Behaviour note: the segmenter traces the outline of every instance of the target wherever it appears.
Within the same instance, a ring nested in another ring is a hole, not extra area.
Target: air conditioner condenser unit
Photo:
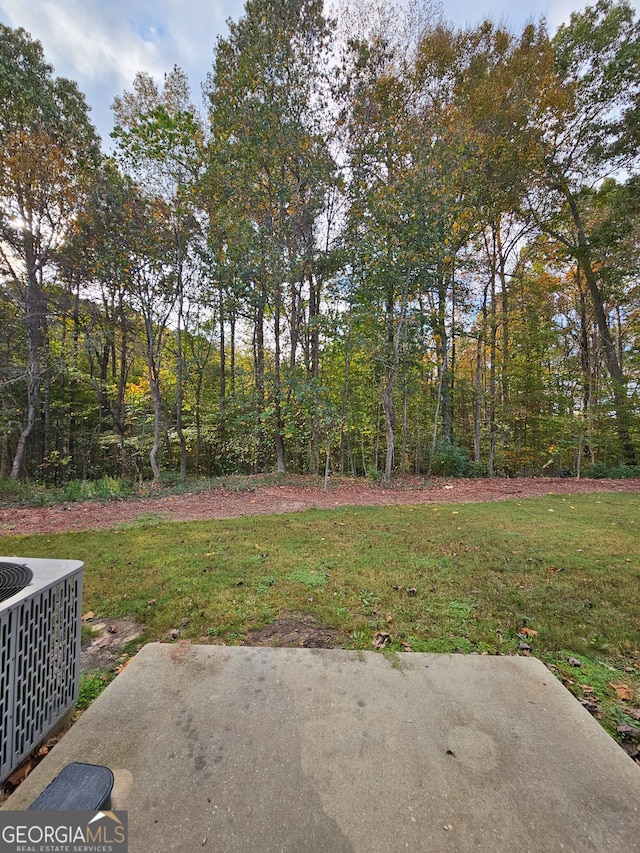
[[[0,783],[4,781],[26,756],[43,741],[74,705],[78,695],[81,622],[83,563],[78,561],[10,557],[0,557]]]

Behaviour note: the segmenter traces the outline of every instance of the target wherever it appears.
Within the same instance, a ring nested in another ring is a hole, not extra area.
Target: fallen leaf
[[[570,665],[574,667],[582,667],[583,665],[581,661],[574,657],[569,656],[567,660]]]
[[[152,599],[148,601],[148,605],[150,606],[156,604],[157,599]]]
[[[89,621],[93,619],[95,615],[93,611],[88,611],[88,612],[84,614],[80,619],[84,622]]]
[[[205,557],[215,557],[215,552],[209,552],[205,554]]]
[[[388,614],[386,618],[387,625],[388,624],[390,624],[393,620],[393,616],[390,614]]]
[[[114,625],[110,625],[109,627],[108,625],[107,631],[112,634],[117,633],[117,627]]]
[[[633,701],[633,695],[631,690],[628,685],[624,684],[615,684],[611,683],[610,685],[616,692],[619,699],[623,701]]]
[[[407,594],[411,596],[415,596],[417,593],[417,589],[415,588],[407,588]]]
[[[520,642],[518,646],[518,647],[521,651],[530,652],[531,650],[531,646],[523,642]]]
[[[387,633],[382,631],[378,631],[374,636],[372,643],[375,649],[384,649],[388,644],[391,640],[391,636]]]
[[[30,760],[17,769],[7,778],[6,782],[15,787],[21,784],[31,771],[33,766]]]
[[[581,685],[582,691],[586,694],[591,694],[595,692],[595,688],[591,686],[585,685]]]
[[[180,635],[181,633],[179,629],[173,628],[169,633],[169,638],[172,639],[177,639]]]
[[[406,651],[411,652],[413,651],[412,647],[409,643],[405,642],[402,642],[401,644]]]
[[[523,627],[520,631],[521,634],[527,636],[534,637],[532,636],[537,636],[538,632],[537,630],[531,629],[527,627]]]

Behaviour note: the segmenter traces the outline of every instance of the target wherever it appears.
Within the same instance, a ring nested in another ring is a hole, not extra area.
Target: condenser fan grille
[[[73,706],[78,694],[80,643],[81,637],[82,561],[41,558],[25,558],[13,555],[7,558],[0,556],[0,785],[4,782],[26,756],[39,746]]]
[[[3,562],[0,566],[0,602],[4,601],[22,590],[31,583],[33,576],[31,569],[24,565],[16,563],[9,563]]]

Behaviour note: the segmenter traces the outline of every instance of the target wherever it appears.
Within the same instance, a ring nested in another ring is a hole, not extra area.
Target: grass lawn
[[[560,496],[495,503],[432,506],[351,508],[200,523],[159,523],[155,518],[141,517],[136,524],[108,531],[38,536],[2,537],[4,555],[80,559],[85,561],[83,610],[111,620],[126,615],[145,626],[144,639],[169,641],[170,631],[194,642],[241,643],[248,631],[258,629],[285,614],[304,614],[320,626],[336,629],[344,647],[370,649],[378,631],[390,634],[386,652],[420,651],[534,655],[544,660],[574,693],[590,705],[607,730],[615,734],[618,726],[640,727],[636,714],[640,701],[640,496],[632,494]]]

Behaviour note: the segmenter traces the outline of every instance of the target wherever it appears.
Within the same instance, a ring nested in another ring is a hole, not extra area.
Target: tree
[[[242,258],[235,277],[242,282],[252,316],[256,398],[261,433],[272,432],[277,471],[284,472],[286,464],[285,439],[286,426],[287,374],[296,363],[304,287],[308,287],[309,309],[314,323],[320,310],[314,262],[319,220],[326,206],[326,192],[333,180],[333,166],[318,118],[322,59],[328,30],[320,0],[248,0],[244,16],[237,24],[231,23],[229,38],[217,40],[214,68],[208,82],[211,127],[210,174],[220,203],[209,216],[229,259]],[[267,338],[273,341],[272,358],[267,357]],[[233,216],[224,215],[231,208]]]
[[[27,343],[26,383],[27,389],[27,411],[15,449],[10,476],[16,480],[21,474],[27,442],[41,420],[42,347],[46,337],[46,315],[45,275],[66,237],[81,201],[85,184],[97,160],[98,139],[89,120],[86,102],[74,83],[63,78],[54,78],[52,68],[45,61],[40,43],[32,40],[23,29],[16,30],[0,25],[0,151],[0,265],[12,298],[24,318]],[[42,456],[42,442],[34,448],[36,459]]]
[[[79,323],[78,311],[81,298],[89,310],[85,326],[75,334],[82,338],[89,365],[90,381],[98,401],[98,435],[105,419],[113,424],[118,437],[119,451],[118,467],[122,477],[130,470],[124,449],[128,428],[125,400],[126,390],[138,345],[136,332],[138,324],[133,304],[131,254],[135,241],[130,213],[135,195],[133,181],[122,174],[113,160],[107,159],[96,172],[87,192],[85,203],[75,222],[73,230],[61,253],[61,274],[73,282],[76,289],[74,325]]]
[[[391,479],[396,453],[395,393],[406,337],[410,298],[415,284],[416,254],[416,233],[407,211],[412,174],[410,113],[411,82],[398,71],[396,51],[381,33],[368,42],[358,39],[351,40],[343,92],[344,106],[342,120],[348,130],[349,207],[344,237],[346,252],[354,269],[350,277],[353,289],[351,301],[357,312],[375,312],[379,337],[373,344],[380,376],[382,409],[384,414],[386,445],[384,478],[387,482]]]
[[[638,166],[640,122],[640,26],[629,3],[600,0],[597,4],[571,16],[570,24],[560,27],[553,40],[556,56],[560,106],[548,123],[546,140],[541,150],[540,170],[543,192],[551,194],[545,205],[554,204],[552,211],[543,211],[538,200],[537,215],[543,227],[572,253],[582,269],[602,343],[605,362],[612,380],[613,396],[621,455],[628,464],[636,464],[636,452],[631,434],[627,380],[624,367],[611,326],[606,284],[600,271],[603,261],[597,243],[589,234],[584,205],[589,196],[588,189],[596,186],[608,175],[628,172]]]
[[[203,129],[191,102],[188,81],[183,71],[176,66],[165,78],[161,93],[149,75],[139,72],[134,79],[133,90],[115,99],[113,105],[116,127],[113,133],[123,165],[138,181],[145,194],[163,201],[167,217],[167,227],[173,235],[172,252],[166,263],[172,267],[176,294],[177,317],[176,342],[176,429],[180,443],[180,471],[183,478],[187,475],[187,449],[183,426],[183,415],[185,360],[183,352],[183,331],[186,314],[188,266],[193,242],[199,234],[199,224],[192,211],[196,199],[195,192],[202,161]]]

